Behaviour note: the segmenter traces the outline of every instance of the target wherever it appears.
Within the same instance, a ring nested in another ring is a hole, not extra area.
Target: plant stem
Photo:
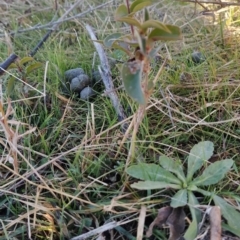
[[[128,8],[128,12],[130,15],[130,7],[129,0],[126,0],[127,10]],[[132,25],[130,25],[131,29],[132,35],[134,35],[134,29]]]

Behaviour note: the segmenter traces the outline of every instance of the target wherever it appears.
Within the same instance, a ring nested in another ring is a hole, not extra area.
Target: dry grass
[[[2,81],[1,87],[0,168],[0,239],[70,239],[112,221],[118,222],[119,227],[106,232],[106,239],[135,239],[138,232],[139,240],[150,223],[159,207],[169,202],[169,191],[148,192],[134,191],[129,187],[130,181],[124,172],[129,146],[128,142],[119,148],[124,135],[120,130],[120,125],[109,100],[100,94],[91,104],[69,96],[62,88],[60,75],[67,69],[80,66],[90,73],[94,50],[83,25],[87,23],[96,28],[99,39],[116,30],[126,31],[126,28],[113,21],[113,12],[120,1],[113,1],[105,7],[75,19],[63,23],[34,58],[44,63],[44,68],[26,77],[32,92],[27,97],[22,89],[27,86],[16,79],[14,91],[6,95],[6,84],[9,78],[8,73],[1,77]],[[165,71],[149,103],[146,116],[143,121],[138,134],[137,146],[140,151],[136,161],[157,162],[160,154],[183,159],[194,144],[202,140],[212,140],[215,145],[215,159],[233,158],[236,164],[235,169],[221,185],[215,186],[215,190],[227,198],[238,208],[239,196],[239,132],[240,118],[239,49],[238,42],[239,10],[235,8],[227,9],[217,16],[214,23],[211,18],[196,13],[193,5],[167,2],[157,3],[151,9],[151,14],[167,23],[176,24],[183,29],[184,41],[162,44],[161,56],[168,57],[170,68],[175,71]],[[6,34],[20,28],[25,29],[31,28],[37,24],[44,25],[61,17],[74,1],[5,1],[0,2],[1,21],[0,26],[0,60],[2,61],[14,50],[22,59],[29,53],[45,33],[46,29],[33,30],[13,35]],[[126,121],[130,121],[136,106],[120,87],[118,93],[129,117]],[[83,1],[71,14],[75,15],[102,4],[100,0]],[[207,59],[202,65],[192,65],[188,60],[194,48],[205,54]],[[155,230],[153,239],[166,239],[168,230]],[[190,82],[180,82],[179,77],[182,72],[187,72],[192,76]],[[115,69],[114,85],[119,86],[121,82]],[[138,220],[139,214],[146,215],[145,228],[142,222]],[[119,58],[119,52],[109,51],[110,56]],[[16,77],[22,77],[17,70],[9,70]],[[207,199],[202,199],[203,204],[208,204]],[[230,234],[224,233],[230,239],[234,239]],[[94,236],[88,239],[95,239],[100,236]],[[7,100],[9,94],[12,101]],[[230,14],[226,20],[225,14]]]

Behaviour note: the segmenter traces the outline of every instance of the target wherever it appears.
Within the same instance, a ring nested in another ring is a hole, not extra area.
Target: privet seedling
[[[123,64],[121,71],[121,75],[125,89],[128,95],[140,104],[145,105],[154,88],[154,83],[153,79],[149,79],[148,77],[150,70],[150,60],[154,58],[157,54],[159,49],[155,47],[155,42],[160,41],[164,41],[177,40],[181,39],[181,32],[179,27],[162,23],[159,21],[151,19],[147,7],[152,4],[150,0],[139,0],[133,1],[131,5],[130,5],[128,0],[126,0],[126,4],[119,5],[115,13],[115,20],[129,25],[131,30],[130,34],[121,33],[117,32],[110,35],[105,38],[102,43],[103,43],[105,47],[119,49],[126,53],[129,57],[129,60]],[[141,21],[136,17],[136,13],[143,10],[143,16]]]
[[[222,226],[229,231],[240,237],[240,231],[239,227],[240,219],[240,214],[234,207],[229,204],[222,198],[213,192],[205,190],[204,187],[216,184],[223,179],[234,163],[232,159],[227,159],[215,162],[208,165],[208,161],[213,154],[214,147],[212,142],[208,141],[204,141],[195,145],[191,150],[187,160],[187,169],[186,173],[184,172],[181,161],[174,160],[166,156],[160,156],[159,161],[160,165],[154,164],[142,163],[130,166],[127,170],[127,173],[132,177],[143,180],[131,185],[132,188],[143,190],[161,189],[170,188],[177,192],[171,197],[170,207],[166,207],[163,209],[161,214],[171,213],[175,208],[178,212],[183,206],[188,206],[191,213],[192,221],[187,230],[184,236],[186,240],[194,240],[198,233],[198,227],[201,220],[201,212],[194,206],[199,205],[199,203],[195,195],[196,192],[200,193],[209,198],[212,199],[215,205],[220,207],[222,215],[228,223]],[[205,169],[202,173],[195,177],[195,174],[205,167]],[[183,214],[179,211],[179,216]]]

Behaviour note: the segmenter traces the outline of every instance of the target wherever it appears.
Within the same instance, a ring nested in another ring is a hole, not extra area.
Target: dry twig
[[[122,106],[115,91],[112,79],[110,67],[108,60],[108,59],[102,46],[100,43],[96,42],[97,39],[93,30],[91,26],[90,25],[86,25],[86,29],[88,32],[92,40],[100,58],[101,66],[99,66],[99,71],[104,83],[106,91],[105,90],[106,95],[110,98],[114,108],[115,109],[118,116],[119,121],[123,121],[126,117]],[[126,123],[122,125],[122,129],[125,130],[127,129]]]

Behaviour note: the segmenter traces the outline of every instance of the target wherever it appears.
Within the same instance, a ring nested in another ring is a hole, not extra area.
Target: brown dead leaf
[[[150,225],[148,230],[146,234],[147,237],[150,237],[152,234],[153,228],[154,226],[161,227],[162,227],[163,224],[165,224],[169,225],[170,231],[170,233],[169,240],[175,240],[180,239],[181,235],[183,232],[185,228],[185,220],[184,222],[185,214],[182,207],[178,207],[180,208],[173,208],[169,206],[165,207],[164,207],[158,210],[158,215]]]

